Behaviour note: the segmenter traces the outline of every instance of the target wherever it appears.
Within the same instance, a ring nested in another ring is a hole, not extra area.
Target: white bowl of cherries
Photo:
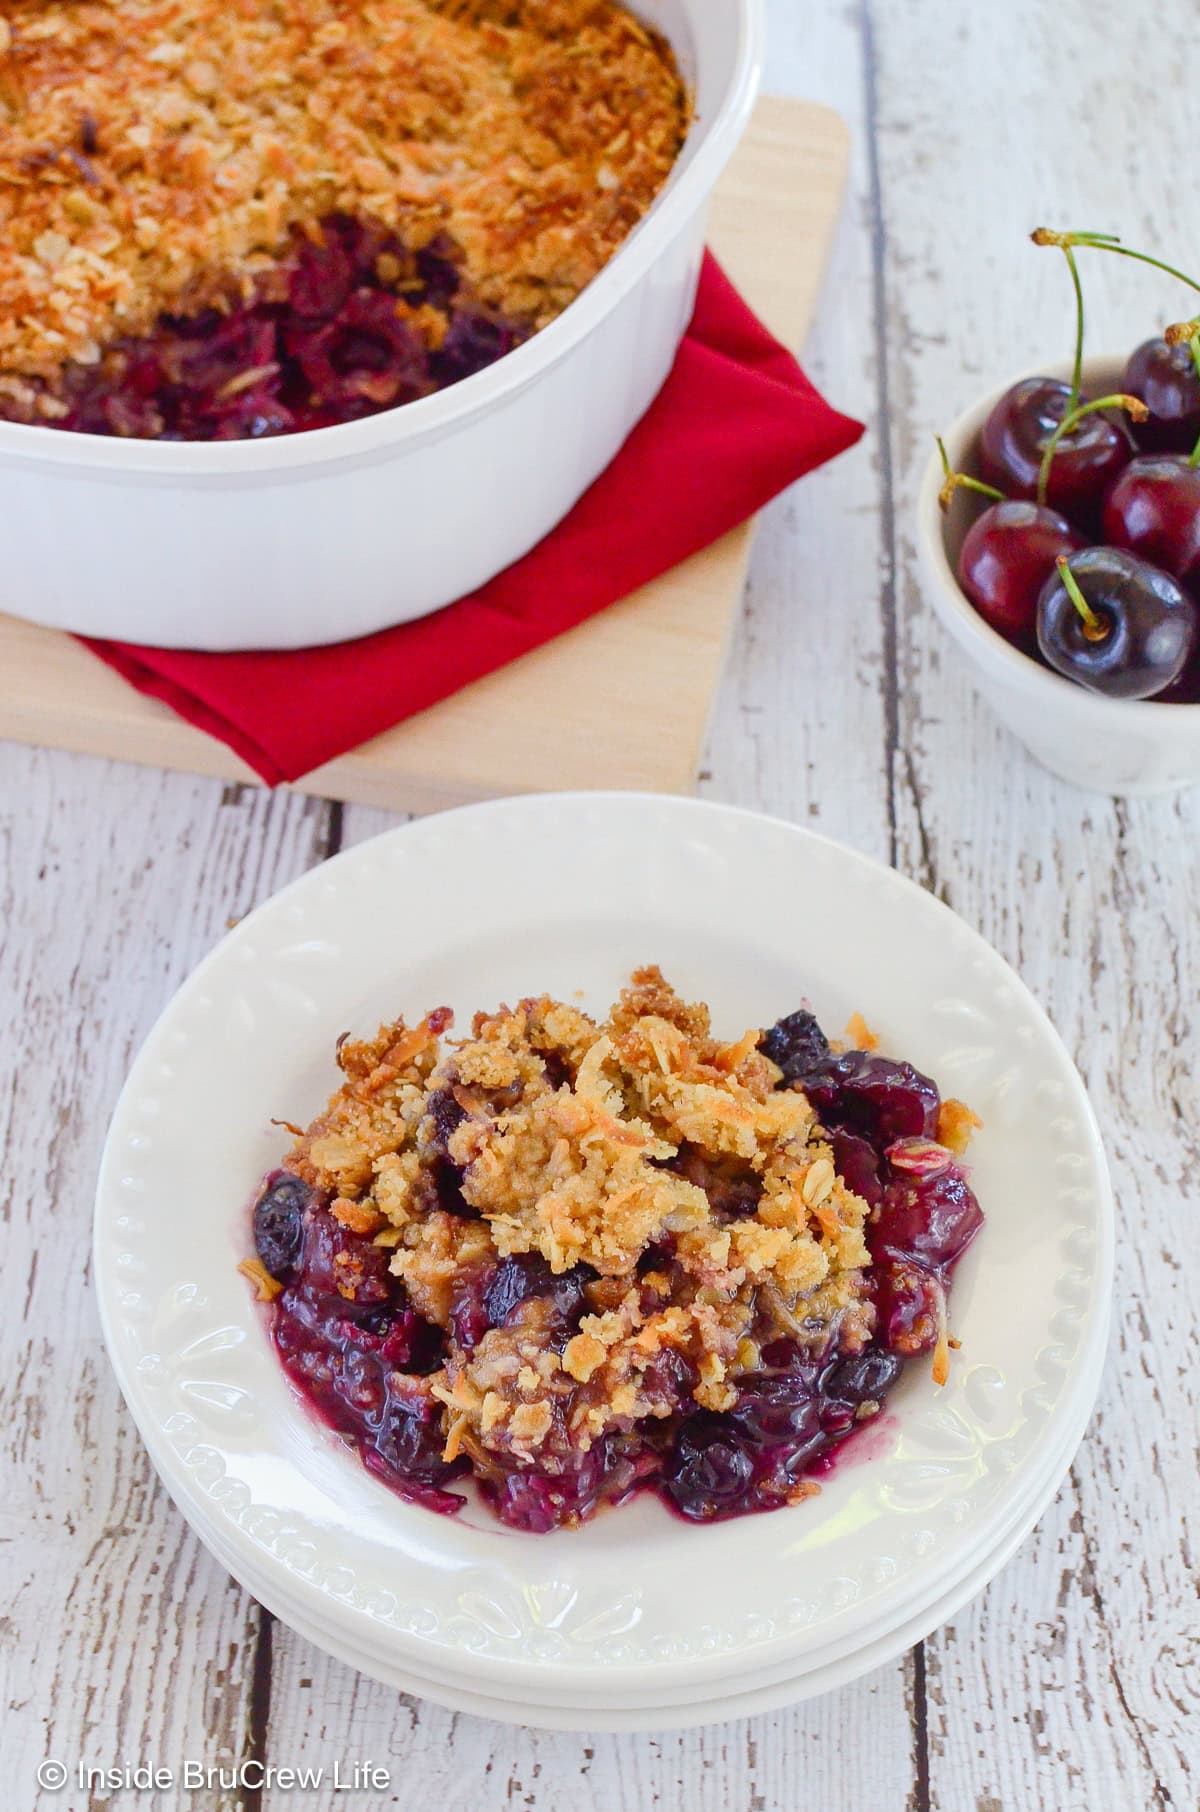
[[[1107,249],[1180,273],[1103,235],[1038,233],[1034,240],[1064,249],[1077,287],[1076,359],[1046,366],[999,388],[957,417],[930,460],[919,497],[919,539],[931,603],[971,665],[977,687],[999,717],[1049,770],[1078,785],[1118,796],[1170,791],[1200,781],[1200,320],[1187,322],[1138,347],[1129,357],[1082,358],[1083,318],[1074,253],[1078,245]]]

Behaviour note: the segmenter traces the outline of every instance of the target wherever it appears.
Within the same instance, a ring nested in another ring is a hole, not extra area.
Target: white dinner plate
[[[1033,1485],[997,1548],[971,1565],[961,1579],[948,1583],[938,1601],[851,1651],[824,1656],[797,1674],[785,1668],[738,1675],[724,1691],[714,1681],[697,1697],[666,1690],[650,1702],[644,1694],[630,1698],[611,1688],[590,1704],[576,1704],[553,1689],[553,1676],[521,1701],[511,1701],[465,1689],[459,1681],[425,1667],[418,1675],[403,1669],[381,1644],[376,1651],[346,1649],[338,1633],[307,1619],[249,1575],[240,1560],[229,1557],[211,1530],[203,1538],[216,1555],[273,1614],[330,1654],[387,1685],[423,1697],[452,1710],[517,1725],[561,1730],[618,1732],[677,1729],[757,1715],[836,1689],[894,1659],[949,1619],[995,1577],[1035,1525],[1060,1488],[1085,1431],[1100,1379],[1102,1350],[1092,1379],[1083,1382],[1063,1447]],[[193,1510],[190,1518],[198,1528],[204,1515]]]
[[[715,1682],[691,1699],[674,1693],[622,1702],[619,1694],[610,1690],[588,1705],[576,1705],[544,1687],[537,1697],[513,1702],[477,1692],[424,1668],[419,1675],[407,1671],[383,1650],[369,1654],[360,1647],[351,1652],[344,1647],[338,1633],[309,1621],[256,1582],[222,1551],[219,1540],[210,1533],[204,1537],[217,1556],[271,1612],[328,1653],[385,1684],[428,1699],[448,1709],[521,1726],[583,1732],[653,1731],[686,1728],[749,1717],[784,1707],[839,1688],[888,1663],[936,1629],[993,1580],[1037,1522],[1060,1488],[1086,1428],[1102,1370],[1098,1361],[1093,1379],[1084,1383],[1062,1450],[1034,1486],[1001,1542],[944,1591],[938,1601],[846,1654],[835,1654],[797,1674],[773,1669],[752,1678],[740,1673],[724,1691]]]
[[[1008,966],[947,908],[891,871],[810,833],[766,818],[692,800],[587,793],[501,801],[419,821],[352,849],[303,877],[238,925],[177,993],[139,1055],[113,1119],[98,1188],[95,1267],[106,1338],[123,1391],[173,1494],[230,1566],[352,1655],[384,1647],[398,1669],[453,1678],[465,1690],[521,1705],[547,1683],[585,1704],[605,1694],[688,1693],[781,1669],[800,1675],[808,1657],[852,1652],[924,1613],[1004,1542],[1030,1486],[1061,1453],[1081,1391],[1099,1368],[1112,1268],[1112,1203],[1100,1140],[1081,1082],[1050,1023]],[[690,1528],[645,1497],[578,1530],[537,1538],[502,1529],[477,1502],[454,1520],[400,1502],[311,1416],[288,1386],[236,1264],[249,1251],[248,1200],[286,1145],[271,1120],[311,1118],[333,1085],[332,1047],[339,1033],[446,1003],[467,1023],[474,1008],[545,989],[602,1011],[634,965],[656,960],[683,992],[708,999],[721,1033],[769,1023],[807,998],[831,1031],[861,1010],[889,1052],[909,1058],[984,1118],[971,1158],[987,1225],[956,1273],[950,1320],[962,1343],[943,1391],[915,1364],[890,1396],[889,1440],[870,1463],[836,1467],[818,1498],[766,1517]]]
[[[960,1577],[945,1578],[940,1601],[898,1618],[893,1628],[878,1626],[865,1646],[843,1642],[808,1651],[799,1669],[794,1662],[736,1672],[727,1692],[748,1703],[751,1695],[787,1688],[789,1699],[772,1698],[771,1703],[782,1703],[828,1690],[827,1680],[839,1684],[901,1651],[942,1622],[989,1581],[1052,1501],[1071,1465],[1092,1412],[1102,1373],[1102,1351],[1093,1370],[1074,1397],[1062,1446],[1048,1457],[1045,1465],[1024,1480],[1024,1494],[1014,1500],[1010,1522],[990,1553],[971,1559]],[[603,1728],[652,1728],[668,1723],[677,1711],[708,1708],[726,1701],[703,1683],[697,1699],[695,1687],[661,1686],[649,1704],[646,1692],[623,1691],[618,1670],[596,1698],[585,1703],[560,1686],[557,1674],[548,1668],[535,1687],[527,1686],[520,1704],[491,1699],[491,1716],[532,1724],[543,1723],[542,1712],[575,1716],[575,1728],[595,1727],[597,1713],[608,1719]],[[454,1709],[479,1711],[480,1695],[468,1704],[455,1672],[423,1665],[419,1690]],[[393,1661],[386,1639],[358,1649],[358,1665],[377,1678],[417,1691],[411,1673],[402,1677],[391,1672]],[[853,1675],[844,1671],[850,1662],[856,1663]],[[286,1604],[278,1612],[287,1621]]]
[[[920,1618],[900,1618],[895,1634],[912,1629],[919,1621],[923,1633],[950,1613],[940,1607],[952,1597],[955,1608],[988,1580],[1041,1513],[1067,1473],[1090,1416],[1101,1376],[1103,1352],[1100,1348],[1093,1370],[1080,1378],[1070,1404],[1061,1448],[1050,1453],[1041,1469],[1023,1476],[1023,1493],[1013,1497],[1011,1524],[991,1555],[972,1560],[964,1572],[969,1585],[948,1577],[943,1583],[943,1599]],[[526,1686],[520,1705],[489,1697],[487,1715],[525,1723],[545,1722],[540,1712],[577,1716],[578,1727],[593,1726],[598,1713],[609,1719],[604,1728],[651,1728],[682,1708],[719,1702],[710,1686],[698,1701],[695,1688],[660,1686],[649,1705],[645,1693],[623,1691],[618,1674],[605,1684],[600,1701],[582,1706],[568,1689],[563,1689],[554,1670],[547,1669],[535,1686]],[[892,1641],[894,1631],[879,1627],[864,1650],[843,1642],[808,1651],[799,1671],[793,1663],[740,1671],[729,1691],[739,1697],[787,1686],[794,1696],[827,1690],[820,1682],[836,1669],[841,1680],[844,1663],[862,1655],[862,1669],[879,1664],[871,1657]],[[484,1696],[464,1693],[454,1669],[440,1669],[424,1658],[419,1677],[397,1665],[386,1629],[371,1641],[360,1631],[353,1663],[374,1677],[405,1690],[419,1691],[452,1708],[483,1714]],[[180,1506],[211,1549],[272,1612],[344,1659],[336,1634],[293,1612],[290,1602],[277,1596],[223,1547],[219,1531],[211,1526],[204,1496],[195,1496]],[[151,1456],[161,1476],[167,1470],[151,1445]]]

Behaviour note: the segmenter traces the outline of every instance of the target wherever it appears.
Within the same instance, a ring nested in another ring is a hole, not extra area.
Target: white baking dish
[[[428,613],[480,585],[539,541],[606,466],[658,391],[670,367],[693,307],[711,192],[746,126],[760,78],[763,40],[762,0],[637,0],[636,11],[668,36],[695,93],[697,120],[670,181],[639,228],[574,304],[532,340],[459,386],[373,418],[265,442],[179,444],[113,439],[0,422],[0,498],[5,540],[0,608],[49,625],[103,637],[205,649],[299,646],[346,639]]]

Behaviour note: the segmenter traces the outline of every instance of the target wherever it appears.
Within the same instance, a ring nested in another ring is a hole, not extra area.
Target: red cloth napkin
[[[269,785],[293,780],[581,622],[715,540],[804,474],[856,443],[864,427],[827,406],[788,351],[767,332],[708,254],[691,323],[664,388],[613,461],[560,524],[533,550],[474,593],[427,617],[338,645],[295,650],[213,653],[167,650],[88,638],[86,645],[142,692],[164,701],[189,722],[230,745]]]

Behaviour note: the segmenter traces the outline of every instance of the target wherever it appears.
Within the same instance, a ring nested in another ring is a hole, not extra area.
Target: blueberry
[[[707,1521],[757,1508],[754,1463],[745,1445],[722,1418],[702,1413],[681,1426],[663,1484],[681,1513],[692,1520]]]
[[[552,1089],[557,1090],[565,1086],[570,1087],[574,1080],[572,1072],[561,1052],[554,1049],[545,1049],[538,1052],[542,1062],[547,1085]]]
[[[476,1220],[481,1218],[477,1209],[468,1203],[462,1191],[463,1169],[446,1159],[438,1159],[431,1168],[439,1209],[460,1219]]]
[[[565,1327],[575,1323],[586,1304],[585,1287],[597,1275],[590,1267],[581,1265],[556,1276],[541,1254],[532,1253],[508,1258],[491,1267],[476,1270],[471,1276],[463,1279],[455,1290],[451,1314],[451,1331],[457,1346],[470,1352],[490,1329],[504,1326],[523,1303],[534,1297],[548,1302],[554,1319]]]
[[[785,1081],[793,1083],[824,1062],[830,1054],[829,1043],[814,1014],[801,1008],[777,1022],[764,1036],[760,1049],[783,1071]]]
[[[432,1127],[424,1147],[437,1196],[437,1204],[443,1211],[464,1219],[479,1219],[477,1211],[467,1203],[462,1193],[464,1170],[448,1156],[449,1139],[467,1116],[450,1089],[439,1089],[429,1096],[426,1107],[427,1119]]]
[[[580,1265],[563,1274],[554,1275],[545,1259],[537,1254],[525,1254],[503,1260],[496,1268],[486,1290],[483,1305],[489,1327],[503,1326],[518,1306],[531,1297],[549,1298],[557,1320],[570,1324],[586,1306],[585,1287],[596,1275],[589,1266]]]
[[[353,258],[337,232],[327,232],[323,244],[318,245],[306,239],[299,242],[288,284],[288,300],[294,314],[304,320],[314,322],[332,319],[345,304],[353,286],[355,275]]]
[[[456,294],[461,284],[461,275],[456,261],[450,254],[452,248],[449,240],[440,234],[416,254],[417,273],[425,288],[424,300],[443,309]]]
[[[457,1470],[442,1459],[445,1437],[437,1419],[422,1417],[396,1402],[389,1401],[374,1445],[381,1458],[407,1479],[419,1484],[439,1485]]]
[[[718,1218],[743,1218],[754,1214],[762,1192],[762,1180],[735,1160],[717,1158],[685,1139],[680,1145],[674,1159],[666,1161],[666,1166],[706,1192],[711,1213]]]
[[[751,1445],[758,1447],[807,1444],[819,1430],[818,1382],[814,1367],[806,1365],[797,1369],[775,1373],[748,1374],[739,1382],[737,1403],[727,1418]]]
[[[377,1247],[369,1237],[353,1233],[334,1218],[327,1209],[322,1208],[305,1216],[301,1281],[306,1292],[342,1319],[360,1320],[374,1316],[381,1306],[392,1306],[396,1294],[389,1272],[389,1254],[386,1248]]]
[[[429,1142],[429,1149],[438,1156],[444,1158],[448,1156],[448,1142],[453,1133],[466,1117],[464,1110],[450,1090],[440,1089],[429,1095],[426,1104],[426,1112],[433,1125],[433,1135]]]
[[[274,1174],[253,1209],[253,1231],[258,1256],[267,1271],[280,1282],[287,1282],[294,1275],[303,1244],[304,1214],[313,1199],[312,1190],[298,1177],[282,1171]]]
[[[486,367],[511,350],[519,341],[521,335],[514,325],[477,307],[460,307],[452,314],[449,328],[432,364],[439,383],[443,385],[451,384]]]
[[[868,1348],[861,1353],[844,1357],[836,1361],[822,1377],[822,1391],[826,1398],[855,1408],[866,1402],[880,1402],[901,1371],[903,1362],[893,1354],[876,1348]]]
[[[397,1322],[397,1316],[390,1306],[368,1310],[365,1314],[356,1318],[355,1324],[360,1334],[365,1334],[379,1341],[380,1345],[391,1336]]]

